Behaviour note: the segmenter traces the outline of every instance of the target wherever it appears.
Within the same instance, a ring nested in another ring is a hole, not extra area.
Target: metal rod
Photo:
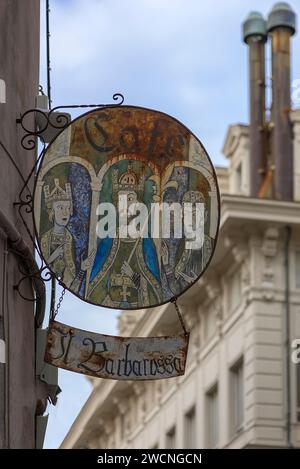
[[[55,306],[56,296],[56,283],[55,278],[56,277],[52,276],[51,281],[51,292],[50,309],[50,316],[53,317],[54,317]]]
[[[177,298],[176,298],[171,301],[173,302],[179,319],[180,323],[185,335],[189,334],[188,333],[185,326],[183,318],[180,311],[179,307],[177,303]]]
[[[47,68],[47,91],[49,103],[49,108],[50,110],[52,105],[51,92],[51,72],[50,51],[50,28],[49,21],[50,11],[49,0],[46,0],[46,38]]]

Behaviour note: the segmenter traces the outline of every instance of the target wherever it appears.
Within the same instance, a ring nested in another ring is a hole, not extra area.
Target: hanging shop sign
[[[105,106],[82,115],[66,126],[49,145],[44,152],[36,175],[34,194],[34,221],[40,253],[49,269],[63,287],[87,302],[108,308],[126,310],[151,308],[173,301],[184,333],[166,337],[116,337],[80,330],[55,320],[63,295],[56,308],[51,311],[48,331],[45,360],[52,365],[96,377],[124,380],[141,380],[170,378],[184,374],[188,347],[189,336],[176,301],[178,297],[194,284],[205,271],[213,255],[218,232],[220,205],[216,176],[211,162],[201,142],[183,125],[175,119],[160,112],[133,106]]]
[[[142,338],[138,337],[126,338],[99,334],[74,328],[55,321],[50,323],[46,349],[45,360],[52,365],[72,371],[89,375],[96,377],[120,380],[145,380],[169,378],[184,374],[188,341],[188,334],[164,337],[150,337]]]
[[[66,127],[47,148],[41,160],[36,179],[34,195],[34,217],[37,236],[41,254],[50,270],[63,286],[84,301],[114,309],[138,309],[154,307],[176,299],[199,279],[207,267],[213,255],[217,237],[220,207],[217,183],[214,168],[201,142],[182,124],[175,119],[163,113],[138,107],[126,106],[112,107],[94,110],[77,118]]]

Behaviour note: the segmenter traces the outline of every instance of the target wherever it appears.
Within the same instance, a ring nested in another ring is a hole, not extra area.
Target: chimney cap
[[[248,43],[248,39],[255,36],[258,37],[265,42],[267,38],[266,22],[263,17],[261,13],[253,11],[247,17],[243,25],[243,39],[245,43]]]
[[[277,2],[273,7],[269,14],[267,24],[268,34],[275,29],[280,27],[284,27],[290,29],[292,36],[296,31],[296,14],[288,3],[284,2]]]

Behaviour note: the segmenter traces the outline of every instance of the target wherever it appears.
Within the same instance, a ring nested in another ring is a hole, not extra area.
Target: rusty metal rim
[[[211,255],[205,267],[199,276],[178,295],[174,295],[172,298],[157,304],[135,308],[127,308],[125,309],[102,305],[91,301],[70,290],[57,276],[49,266],[43,255],[38,236],[38,231],[36,226],[34,204],[35,199],[36,183],[46,153],[50,147],[61,134],[66,129],[75,122],[89,114],[108,109],[115,109],[117,105],[105,105],[105,106],[97,108],[82,114],[71,121],[56,135],[46,148],[43,149],[38,170],[35,175],[32,202],[32,208],[34,232],[40,252],[42,258],[48,267],[49,270],[54,276],[60,285],[74,295],[83,301],[92,305],[114,310],[122,310],[126,311],[150,309],[156,308],[171,302],[173,302],[184,294],[188,290],[196,284],[206,271],[212,260],[216,247],[218,239],[221,211],[221,204],[220,195],[215,168],[205,147],[196,135],[186,126],[177,119],[164,112],[145,107],[130,105],[123,105],[119,108],[139,109],[159,114],[168,117],[176,122],[189,132],[199,143],[203,149],[212,169],[212,171],[216,186],[218,205],[218,215],[216,234]]]

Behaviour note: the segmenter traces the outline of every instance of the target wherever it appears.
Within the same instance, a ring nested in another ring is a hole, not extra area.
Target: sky
[[[50,38],[52,105],[112,103],[113,93],[120,92],[124,95],[126,104],[151,108],[167,113],[181,121],[201,140],[215,165],[228,165],[222,153],[222,148],[229,124],[248,123],[248,48],[242,41],[241,24],[250,11],[257,10],[266,16],[275,2],[267,0],[170,0],[50,0]],[[88,380],[81,375],[59,369],[59,384],[62,389],[57,405],[48,407],[49,419],[44,448],[58,448],[71,425],[91,391],[91,386]],[[116,333],[118,312],[90,305],[67,292],[57,319],[73,326],[97,332],[112,334]],[[300,107],[300,34],[293,37],[292,82],[293,104]],[[47,91],[45,15],[45,0],[41,0],[40,84]],[[267,96],[270,103],[270,48],[268,43],[267,50]],[[299,0],[292,0],[288,3],[300,14]],[[73,117],[80,114],[72,112]]]

